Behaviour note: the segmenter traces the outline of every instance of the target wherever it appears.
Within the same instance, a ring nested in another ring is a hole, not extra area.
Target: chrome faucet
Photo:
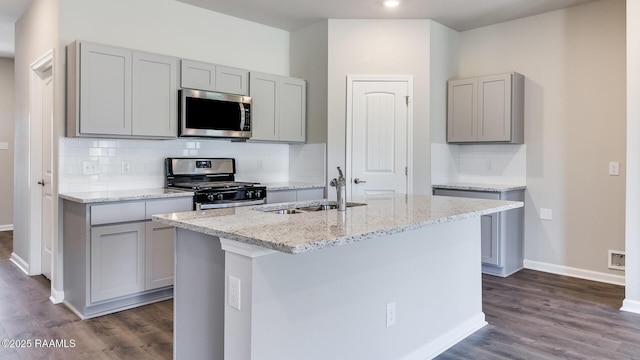
[[[337,195],[337,205],[338,203],[337,211],[346,211],[346,180],[342,171],[340,167],[336,167],[339,173],[339,177],[337,179],[335,178],[330,181],[330,186],[336,187]]]

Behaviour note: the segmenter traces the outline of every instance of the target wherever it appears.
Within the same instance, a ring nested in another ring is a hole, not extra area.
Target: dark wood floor
[[[506,279],[489,276],[483,276],[483,308],[489,325],[475,333],[443,354],[437,359],[640,359],[640,316],[619,311],[624,295],[623,287],[532,271],[524,270]],[[27,277],[9,262],[12,239],[12,232],[0,232],[0,339],[58,339],[75,340],[75,348],[65,349],[9,349],[0,347],[0,359],[168,359],[172,357],[172,301],[167,301],[89,320],[81,321],[63,305],[54,305],[48,300],[50,283],[44,277]]]
[[[98,318],[82,321],[62,304],[54,305],[49,301],[50,291],[50,282],[42,276],[28,277],[8,261],[12,247],[12,232],[0,232],[0,339],[32,340],[32,348],[11,349],[0,347],[0,359],[92,359],[172,359],[173,301],[166,301]],[[75,340],[75,347],[63,349],[49,348],[34,348],[36,339],[45,340]]]

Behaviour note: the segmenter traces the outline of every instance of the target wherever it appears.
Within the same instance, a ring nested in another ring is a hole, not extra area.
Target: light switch
[[[620,166],[619,162],[609,162],[609,175],[612,176],[619,176],[620,174]]]
[[[547,220],[551,221],[552,219],[552,209],[544,208],[540,208],[540,219],[543,220]]]
[[[9,146],[8,142],[0,142],[0,150],[8,150],[9,148]]]

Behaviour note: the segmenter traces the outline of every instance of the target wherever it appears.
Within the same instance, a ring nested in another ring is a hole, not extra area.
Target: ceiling
[[[459,31],[467,30],[556,10],[590,2],[595,0],[400,0],[401,4],[395,8],[385,8],[382,0],[175,0],[185,3],[281,29],[291,30],[306,26],[324,19],[430,19]]]
[[[14,39],[15,35],[14,28],[14,24],[27,9],[32,1],[30,0],[0,0],[0,57],[13,57],[14,51]]]
[[[590,2],[595,0],[401,0],[400,6],[391,9],[383,7],[382,0],[175,0],[180,2],[289,31],[326,19],[430,19],[459,31],[462,31],[511,20]],[[14,49],[14,24],[31,4],[32,0],[0,0],[0,57],[13,57]]]

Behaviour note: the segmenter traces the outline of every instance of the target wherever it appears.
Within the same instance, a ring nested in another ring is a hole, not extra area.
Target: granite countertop
[[[527,189],[525,185],[512,184],[508,185],[502,184],[491,184],[469,183],[449,183],[445,184],[440,184],[432,185],[432,188],[437,189],[465,190],[474,191],[498,192],[502,192],[518,190],[522,190]]]
[[[161,223],[282,252],[292,254],[303,253],[328,247],[342,245],[419,228],[426,227],[521,207],[522,202],[432,196],[428,195],[398,195],[391,198],[352,199],[367,205],[351,207],[344,212],[332,210],[293,214],[279,214],[266,211],[316,205],[330,202],[322,200],[262,205],[253,207],[243,207],[154,215],[153,220]]]
[[[63,199],[79,203],[86,203],[111,202],[131,200],[158,199],[162,198],[185,197],[191,197],[195,194],[191,191],[186,191],[162,188],[155,188],[153,189],[117,190],[103,191],[75,192],[60,193],[59,197]]]
[[[269,183],[261,184],[267,187],[267,191],[272,190],[270,191],[292,190],[305,189],[320,188],[324,188],[326,185],[318,183],[296,182],[278,182],[276,183]]]

